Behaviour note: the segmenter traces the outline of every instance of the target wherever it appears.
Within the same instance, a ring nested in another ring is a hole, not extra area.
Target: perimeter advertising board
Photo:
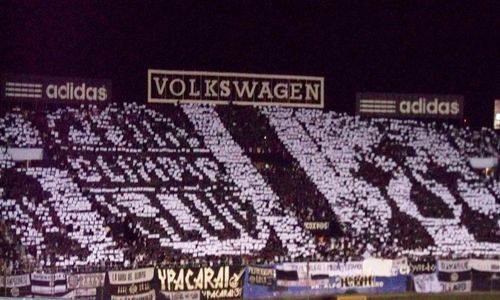
[[[447,119],[462,119],[464,112],[464,97],[460,95],[413,94],[376,93],[375,93],[356,93],[356,114],[361,116],[376,117],[405,118],[424,118]]]
[[[9,101],[40,102],[61,103],[78,103],[93,102],[91,103],[110,101],[112,94],[112,84],[110,80],[100,79],[89,79],[69,77],[58,77],[31,75],[11,74],[2,74],[2,99]]]
[[[194,103],[201,103],[247,105],[263,105],[297,107],[324,108],[324,77],[285,75],[279,75],[236,73],[210,72],[186,71],[156,70],[149,69],[148,74],[148,103],[175,103],[179,102]]]

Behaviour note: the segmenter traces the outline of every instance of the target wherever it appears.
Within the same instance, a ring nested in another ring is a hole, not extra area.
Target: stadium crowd
[[[48,268],[106,269],[123,267],[188,263],[207,264],[222,261],[356,260],[365,257],[435,256],[444,257],[500,256],[500,184],[469,166],[468,158],[474,156],[498,156],[500,149],[496,132],[483,129],[479,136],[468,128],[411,120],[367,119],[313,109],[264,108],[198,105],[190,104],[161,106],[126,103],[118,104],[33,108],[3,108],[0,117],[0,133],[3,150],[0,156],[0,238],[2,267],[8,272]],[[43,148],[45,158],[35,161],[14,161],[5,149],[16,148]],[[330,230],[319,232],[306,228],[305,223],[324,221],[331,223]]]

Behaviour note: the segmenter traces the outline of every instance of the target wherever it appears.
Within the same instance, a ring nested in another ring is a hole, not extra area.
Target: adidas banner
[[[110,80],[89,78],[60,77],[17,74],[1,74],[0,79],[2,90],[0,97],[7,101],[22,101],[52,103],[64,103],[68,104],[73,103],[77,104],[88,102],[95,103],[107,101],[111,101],[112,97],[112,84]]]
[[[16,275],[0,277],[0,295],[10,297],[25,297],[31,294],[30,284],[31,285],[30,277],[29,273],[24,275]]]
[[[356,114],[361,116],[378,117],[403,118],[414,118],[453,119],[462,119],[464,112],[464,96],[460,95],[417,94],[376,93],[368,92],[370,93],[356,93]]]

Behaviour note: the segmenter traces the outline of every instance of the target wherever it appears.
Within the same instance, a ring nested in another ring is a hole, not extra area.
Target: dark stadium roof
[[[146,72],[148,67],[170,69],[300,74],[325,76],[327,108],[354,114],[354,92],[359,91],[446,93],[466,95],[466,113],[471,124],[491,127],[493,99],[500,96],[500,30],[500,3],[496,1],[292,1],[119,1],[103,3],[83,1],[1,1],[2,50],[0,71],[54,75],[111,78],[113,82],[115,99],[146,101]]]

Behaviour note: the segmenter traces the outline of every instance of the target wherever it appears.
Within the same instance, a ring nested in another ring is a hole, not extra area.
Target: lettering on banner
[[[78,274],[68,275],[67,282],[68,289],[76,289],[93,288],[104,287],[105,273],[87,273],[85,274]]]
[[[322,284],[316,284],[312,286],[312,289],[340,289],[363,288],[379,288],[384,286],[384,283],[382,281],[378,281],[375,276],[349,276],[345,277],[335,277],[334,282],[330,282]]]
[[[200,291],[185,291],[171,292],[167,292],[163,291],[161,292],[167,299],[174,300],[199,300],[201,299],[200,295]]]
[[[409,268],[410,266],[410,272],[415,275],[422,274],[428,274],[433,273],[437,271],[437,264],[435,259],[431,258],[421,260],[417,261],[410,261]]]
[[[250,284],[263,285],[269,285],[269,286],[273,284],[274,274],[274,268],[270,267],[263,267],[251,266],[248,268],[249,274],[249,279],[248,279]]]
[[[119,295],[121,296],[112,295],[111,298],[113,300],[155,300],[156,298],[155,290],[154,290],[149,291],[149,292],[138,295]]]
[[[69,77],[38,76],[32,75],[10,74],[2,74],[1,78],[3,98],[14,101],[23,101],[53,103],[71,103],[94,102],[102,102],[111,100],[112,84],[110,80],[96,79],[89,79]]]
[[[439,260],[438,263],[438,270],[441,272],[455,272],[470,271],[471,267],[469,263],[469,259],[466,259],[462,260]]]
[[[23,275],[14,275],[10,276],[0,277],[0,295],[4,296],[15,297],[24,296],[29,295],[31,291],[30,284],[31,286],[30,274],[25,274]]]
[[[140,299],[147,299],[151,293],[152,288],[151,284],[154,276],[154,268],[144,268],[142,269],[131,270],[121,271],[112,271],[108,272],[109,277],[110,287],[111,293],[113,297],[132,297],[130,296],[144,297]],[[154,292],[152,295],[155,296]],[[122,298],[115,298],[120,299]],[[125,298],[130,299],[132,298]]]
[[[472,284],[471,277],[471,267],[469,259],[464,259],[460,260],[438,260],[438,278],[444,292],[460,292],[471,291]]]
[[[472,287],[472,285],[471,281],[464,281],[460,282],[440,282],[441,287],[443,292],[470,292]]]
[[[272,105],[300,107],[322,108],[324,104],[324,78],[307,76],[236,73],[208,72],[157,70],[149,70],[148,71],[148,103],[163,103],[188,102],[226,104],[231,103],[238,105]]]
[[[319,231],[324,231],[329,230],[330,224],[329,222],[304,222],[304,227],[307,229],[314,231],[318,230]]]
[[[8,288],[16,287],[20,287],[30,285],[30,277],[29,273],[24,275],[17,275],[12,276],[0,277],[0,288],[5,287],[10,287]],[[4,281],[5,278],[5,283]]]
[[[233,266],[220,266],[222,267],[182,268],[166,268],[157,270],[162,292],[195,291],[200,291],[203,299],[238,298],[242,297],[243,287],[243,280],[244,268]]]
[[[31,292],[36,296],[63,296],[67,291],[67,279],[65,273],[54,273],[50,274],[36,273],[31,273]]]
[[[341,277],[352,276],[363,276],[363,262],[347,262],[343,263],[335,262],[314,262],[309,264],[309,272],[311,277],[315,276],[320,276],[333,277],[337,276]]]

